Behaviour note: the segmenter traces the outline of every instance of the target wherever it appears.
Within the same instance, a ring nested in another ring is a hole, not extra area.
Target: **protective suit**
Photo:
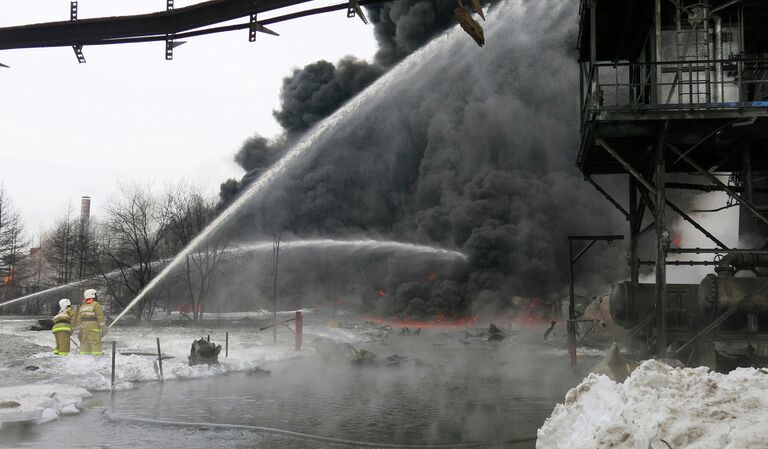
[[[72,331],[76,324],[76,313],[68,299],[63,299],[59,301],[60,310],[53,318],[54,323],[52,330],[56,344],[53,353],[56,355],[68,355],[70,351],[70,343]]]
[[[105,324],[105,317],[101,307],[97,300],[97,292],[93,289],[87,289],[84,294],[84,300],[78,309],[77,320],[80,325],[79,337],[80,343],[80,354],[97,355],[102,355],[101,338],[106,329]]]

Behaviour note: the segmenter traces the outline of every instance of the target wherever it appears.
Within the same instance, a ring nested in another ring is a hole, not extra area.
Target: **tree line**
[[[24,227],[18,210],[5,190],[0,185],[0,303],[58,286],[69,285],[73,287],[0,308],[2,314],[43,314],[52,312],[56,302],[66,292],[76,303],[83,288],[98,288],[102,294],[101,301],[115,311],[122,310],[164,268],[177,253],[194,239],[218,214],[217,198],[205,194],[198,188],[186,182],[180,182],[155,190],[152,186],[133,184],[120,185],[117,194],[107,202],[102,216],[97,219],[83,219],[69,208],[52,226],[32,241]],[[205,311],[205,303],[215,287],[220,260],[229,245],[226,240],[213,240],[203,244],[184,261],[181,268],[132,309],[137,319],[150,319],[158,310],[169,311],[173,308],[193,320],[201,319]]]

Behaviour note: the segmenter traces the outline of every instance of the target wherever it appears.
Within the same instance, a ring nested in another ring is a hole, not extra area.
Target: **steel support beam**
[[[77,59],[79,64],[87,63],[86,62],[84,55],[82,51],[82,45],[75,43],[72,46],[72,47]],[[78,19],[78,1],[70,1],[70,22],[76,22]]]
[[[577,260],[584,254],[598,241],[605,241],[609,243],[615,240],[624,240],[624,235],[597,235],[591,236],[579,235],[577,236],[568,236],[569,252],[569,275],[570,279],[569,294],[569,318],[567,324],[569,353],[571,366],[576,367],[576,326],[578,321],[576,316],[575,307],[575,289],[574,266]],[[575,257],[574,254],[573,241],[586,241],[588,242]]]
[[[673,145],[667,142],[666,146],[676,153],[683,160],[698,172],[704,175],[714,184],[718,186],[750,211],[753,215],[766,224],[768,224],[768,219],[760,213],[760,212],[752,203],[741,197],[732,189],[680,151]]]
[[[675,205],[671,201],[667,200],[666,204],[686,221],[687,221],[694,227],[711,240],[717,245],[724,249],[728,249],[728,247],[694,220]]]
[[[165,48],[165,60],[173,60],[173,54],[174,44],[173,39],[174,33],[166,33]],[[174,0],[166,0],[166,11],[174,11]]]
[[[639,239],[640,238],[649,232],[650,230],[655,228],[655,221],[654,221],[650,223],[637,234],[637,238]]]
[[[656,188],[648,181],[636,170],[614,150],[601,138],[597,138],[595,141],[596,144],[601,146],[615,159],[638,181],[650,192],[656,192]]]
[[[591,176],[587,176],[586,179],[589,183],[593,185],[597,191],[603,195],[616,209],[624,215],[627,220],[629,220],[630,216],[629,212],[626,211],[616,199],[615,199],[594,180]]]
[[[655,186],[645,179],[645,177],[636,170],[616,152],[602,139],[597,139],[596,143],[600,145],[624,167],[636,180],[646,188],[648,192],[654,196],[657,202],[662,196],[664,203],[681,216],[684,220],[688,222],[717,245],[725,249],[728,247],[704,228],[663,195],[659,195],[659,191]],[[640,193],[648,204],[650,206],[652,203],[646,193],[641,191]],[[665,208],[656,206],[653,210],[654,215],[658,216],[660,210]],[[657,159],[657,171],[659,162]],[[657,225],[659,221],[657,217],[656,221]],[[659,181],[657,176],[657,185]]]
[[[629,175],[629,203],[630,213],[629,222],[630,230],[629,255],[630,277],[630,302],[629,306],[630,316],[634,314],[634,308],[635,300],[634,296],[639,282],[639,266],[638,243],[639,237],[638,230],[639,228],[638,221],[642,222],[642,214],[638,217],[640,210],[637,195],[637,180],[633,177]]]
[[[666,217],[664,204],[666,203],[665,186],[666,166],[665,141],[668,128],[668,121],[659,122],[656,144],[656,202],[657,206],[655,219],[656,223],[656,284],[655,288],[656,294],[656,308],[657,312],[656,325],[656,354],[662,357],[666,355],[666,327],[666,251],[669,246],[669,234],[666,228]],[[660,23],[657,23],[657,29],[660,29]],[[656,1],[659,6],[660,0]]]
[[[261,0],[256,4],[251,0],[209,0],[185,7],[153,13],[127,16],[109,17],[71,21],[55,22],[0,28],[0,49],[28,48],[125,43],[124,39],[137,38],[149,40],[165,40],[166,34],[176,34],[248,16],[255,12],[261,13],[287,7],[305,4],[313,0]],[[348,3],[316,9],[316,13],[347,8]],[[221,28],[217,32],[246,28],[251,24],[238,25]],[[306,15],[302,12],[285,15],[285,20]],[[360,0],[359,4],[373,3],[380,0]],[[204,34],[205,30],[198,30]]]

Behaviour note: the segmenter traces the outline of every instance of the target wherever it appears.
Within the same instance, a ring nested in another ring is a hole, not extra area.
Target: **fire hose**
[[[298,439],[309,440],[348,446],[361,447],[416,449],[456,449],[480,447],[496,447],[536,441],[537,437],[524,437],[496,442],[474,442],[439,444],[409,444],[381,443],[334,438],[260,426],[199,422],[193,422],[171,421],[132,417],[105,412],[105,416],[112,422],[119,422],[136,423],[175,427],[213,428],[231,430],[246,430],[279,435]]]

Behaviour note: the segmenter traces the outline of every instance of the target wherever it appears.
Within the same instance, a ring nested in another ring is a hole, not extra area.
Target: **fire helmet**
[[[84,299],[97,299],[98,294],[96,289],[88,289],[84,291]]]
[[[70,300],[65,298],[66,299],[63,299],[59,300],[58,305],[59,303],[60,310],[64,311],[67,307],[71,306],[71,304]]]

